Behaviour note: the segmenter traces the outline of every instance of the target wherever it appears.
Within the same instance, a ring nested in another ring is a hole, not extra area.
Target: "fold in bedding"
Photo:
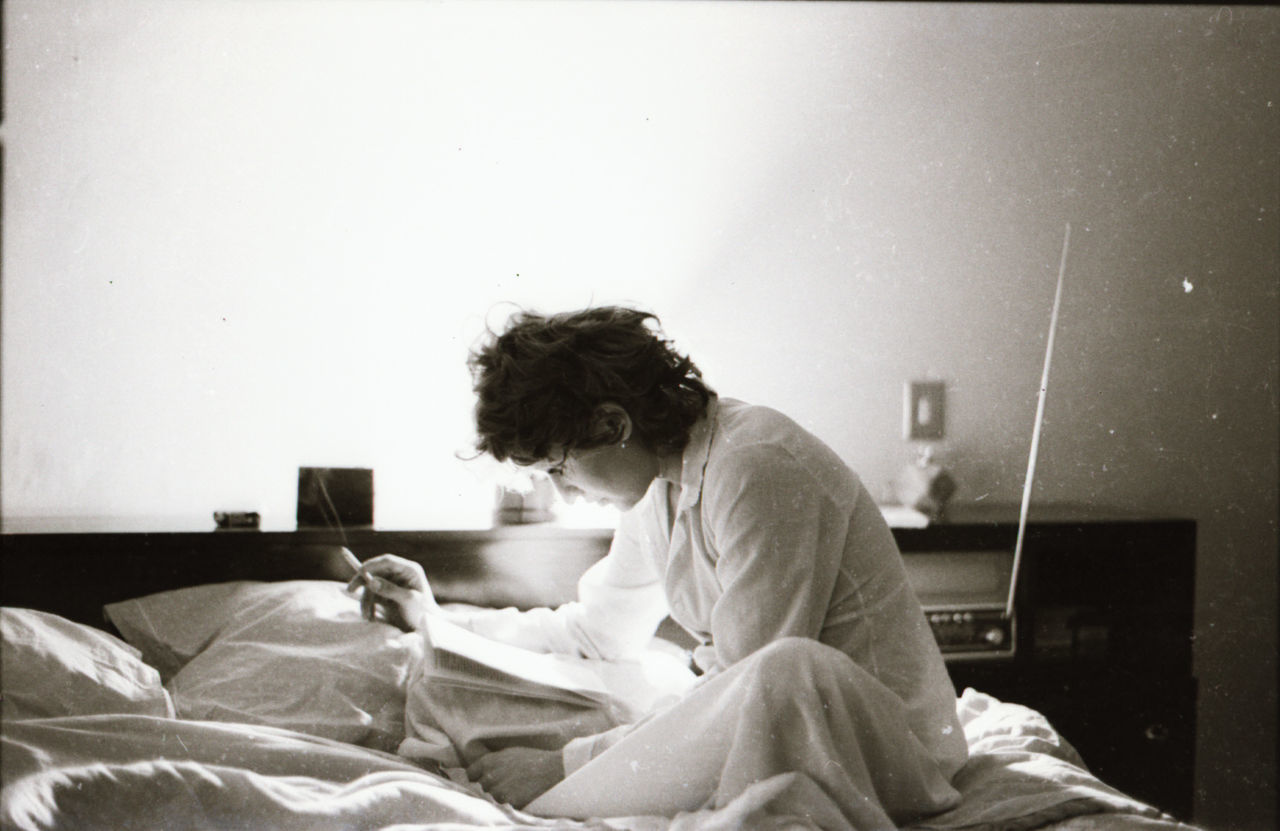
[[[514,811],[453,782],[384,753],[269,727],[175,720],[142,716],[101,715],[32,720],[5,724],[3,739],[3,827],[17,829],[117,828],[214,829],[270,828],[315,831],[429,826],[581,828],[577,823],[526,822]]]
[[[538,817],[498,804],[475,789],[382,752],[271,727],[191,721],[136,715],[93,715],[5,722],[0,760],[4,780],[2,826],[20,831],[77,828],[243,829],[253,827],[310,830],[528,828],[579,830],[684,831],[753,828],[819,828],[819,818],[779,817],[772,810],[781,795],[792,804],[803,804],[814,784],[790,773],[753,784],[723,808],[680,813],[673,819],[651,816],[580,821]],[[1180,827],[1154,809],[1101,783],[1080,766],[1073,750],[1033,711],[969,691],[960,701],[961,718],[975,753],[955,782],[963,797],[958,808],[912,826],[912,831],[938,831],[1053,828],[1057,831],[1154,831]]]
[[[191,603],[193,590],[208,598],[210,589],[192,589],[171,600],[188,627],[201,626],[202,651],[185,657],[165,688],[154,665],[142,660],[153,652],[39,611],[0,609],[3,710],[0,733],[0,828],[27,831],[55,829],[304,829],[308,831],[521,828],[609,831],[716,831],[720,829],[850,829],[850,819],[823,772],[739,765],[736,785],[717,799],[672,800],[670,810],[655,808],[653,797],[663,787],[684,789],[700,777],[712,787],[728,774],[721,754],[687,751],[672,768],[673,745],[660,734],[645,747],[646,729],[637,729],[612,774],[586,764],[541,802],[561,801],[542,817],[497,804],[456,768],[442,769],[384,751],[389,714],[404,719],[404,684],[422,651],[395,629],[363,621],[353,598],[341,596],[341,584],[298,583],[263,586],[244,584],[213,589],[224,603]],[[1153,831],[1184,827],[1099,781],[1040,713],[969,690],[957,701],[957,714],[971,757],[952,782],[960,797],[955,808],[912,825],[909,831],[1020,831],[1042,827],[1060,831]],[[300,641],[309,644],[288,664],[245,661],[247,643],[268,651]],[[216,706],[192,709],[192,686],[182,673],[215,680]],[[191,712],[222,714],[226,721],[196,721]],[[835,765],[845,746],[839,742],[826,755]],[[676,726],[700,721],[696,707]],[[191,609],[204,609],[204,619],[192,620]],[[279,701],[289,705],[285,719],[277,711]],[[321,699],[307,692],[332,687]]]

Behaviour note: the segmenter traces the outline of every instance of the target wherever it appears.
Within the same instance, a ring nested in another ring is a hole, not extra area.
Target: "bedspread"
[[[525,829],[637,831],[822,828],[847,830],[839,811],[822,811],[832,799],[800,773],[784,773],[753,783],[723,807],[665,816],[604,816],[581,820],[537,816],[495,802],[459,770],[418,764],[388,751],[405,711],[405,683],[422,651],[395,628],[362,620],[355,599],[342,595],[340,585],[305,582],[290,584],[235,584],[191,589],[116,610],[115,620],[134,635],[132,642],[35,610],[0,609],[0,699],[0,828],[20,831],[59,829],[303,829],[307,831]],[[971,757],[953,781],[962,797],[958,807],[912,826],[911,831],[1017,831],[1043,827],[1061,831],[1164,831],[1181,827],[1158,811],[1100,782],[1040,713],[969,689],[956,702]],[[657,769],[672,762],[658,749],[641,767]],[[780,805],[805,806],[805,816],[778,815]],[[683,758],[680,776],[706,775]]]
[[[32,720],[5,724],[0,765],[4,775],[3,818],[5,828],[24,829],[82,828],[223,829],[273,828],[314,831],[408,827],[583,828],[584,824],[541,820],[523,816],[472,789],[381,752],[270,727],[203,722],[130,715],[96,715]]]
[[[604,818],[585,821],[539,818],[495,802],[472,785],[417,766],[388,753],[266,726],[193,721],[153,716],[107,714],[26,720],[4,723],[0,764],[4,782],[2,819],[5,829],[130,828],[201,829],[416,829],[529,828],[664,831],[745,828],[815,828],[806,819],[770,816],[767,806],[778,789],[807,787],[805,782],[783,776],[758,783],[724,809],[661,817]],[[1165,830],[1180,827],[1153,808],[1113,790],[1086,772],[1072,750],[1036,712],[967,690],[959,708],[974,755],[956,781],[964,800],[956,809],[913,826],[913,831],[1053,828],[1063,831]]]

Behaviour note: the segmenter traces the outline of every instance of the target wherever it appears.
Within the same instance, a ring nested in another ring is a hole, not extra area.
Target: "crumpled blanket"
[[[0,827],[7,829],[201,829],[205,831],[269,828],[284,831],[345,831],[402,828],[585,828],[585,824],[538,820],[389,754],[270,727],[131,716],[99,715],[30,720],[4,724],[0,760],[4,783]]]
[[[812,783],[793,775],[776,776],[752,786],[724,808],[665,817],[619,817],[581,821],[539,818],[497,803],[468,783],[456,782],[390,754],[262,726],[185,721],[151,716],[97,715],[6,722],[0,731],[1,827],[21,831],[104,828],[227,829],[265,828],[321,831],[502,828],[613,831],[716,831],[720,829],[809,829],[823,827],[818,822],[776,815],[768,808],[780,791],[802,796]],[[1059,831],[1151,831],[1184,828],[1150,806],[1122,794],[1089,774],[1073,750],[1037,712],[969,690],[957,701],[972,757],[955,781],[964,798],[957,808],[912,825],[911,831],[1016,831],[1047,826]]]
[[[1105,784],[1088,771],[1076,750],[1057,733],[1042,714],[1023,706],[999,701],[988,695],[967,688],[956,704],[970,750],[970,758],[952,782],[961,793],[961,803],[951,810],[914,823],[903,831],[1010,831],[1052,827],[1057,831],[1098,831],[1190,829],[1154,808]],[[828,799],[803,777],[783,774],[758,783],[720,810],[681,813],[672,820],[636,817],[618,821],[630,831],[717,831],[733,829],[827,829],[844,827],[837,818],[814,821],[778,814],[770,806],[776,802],[819,805]]]
[[[1109,814],[1171,822],[1162,812],[1109,786],[1091,774],[1074,748],[1055,731],[1045,716],[1030,708],[998,700],[968,688],[958,700],[958,710],[970,749],[970,759],[953,780],[963,797],[958,807],[912,826],[913,831],[941,831],[961,828],[985,831],[1014,831],[1039,827],[1055,820],[1090,814]]]

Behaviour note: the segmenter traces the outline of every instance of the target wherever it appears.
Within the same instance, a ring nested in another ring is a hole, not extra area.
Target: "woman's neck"
[[[684,455],[680,452],[658,456],[658,469],[657,478],[665,480],[677,486],[681,484],[682,472],[682,459]]]

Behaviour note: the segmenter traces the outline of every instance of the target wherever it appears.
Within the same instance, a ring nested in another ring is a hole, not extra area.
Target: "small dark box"
[[[221,511],[215,511],[213,515],[217,530],[259,530],[261,518],[259,512]]]
[[[373,527],[373,469],[353,468],[328,468],[300,467],[299,471],[297,509],[297,526],[331,528]]]

